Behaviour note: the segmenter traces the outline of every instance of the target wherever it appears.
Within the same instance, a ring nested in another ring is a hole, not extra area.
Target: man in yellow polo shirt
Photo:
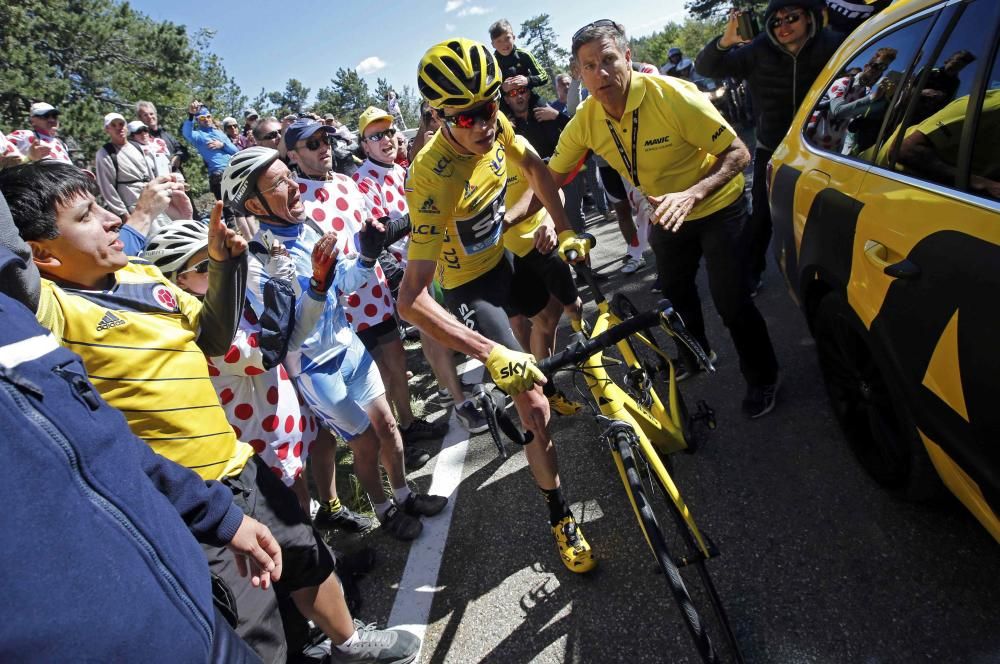
[[[713,300],[733,339],[748,387],[742,410],[748,418],[759,418],[774,409],[778,383],[778,366],[764,320],[753,303],[741,266],[736,241],[747,218],[742,171],[750,160],[748,149],[695,85],[679,79],[633,72],[624,27],[607,18],[584,26],[572,38],[572,59],[592,97],[579,110],[564,130],[548,168],[560,185],[590,148],[646,196],[653,208],[650,240],[665,292],[700,343],[710,352],[695,280],[700,259],[704,256]],[[685,348],[679,360],[695,367]]]

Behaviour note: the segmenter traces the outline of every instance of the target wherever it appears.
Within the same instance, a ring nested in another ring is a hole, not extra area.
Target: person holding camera
[[[747,80],[755,115],[756,141],[752,190],[752,214],[741,241],[753,293],[760,287],[771,235],[771,222],[766,185],[766,164],[790,127],[794,115],[816,77],[843,40],[843,35],[823,27],[823,0],[771,0],[766,8],[763,33],[752,34],[750,14],[734,9],[730,14],[724,33],[709,42],[696,57],[695,70],[700,75],[717,79],[729,77]]]

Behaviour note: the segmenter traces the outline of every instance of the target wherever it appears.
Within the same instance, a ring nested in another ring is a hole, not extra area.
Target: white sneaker
[[[645,259],[641,256],[637,258],[632,256],[627,256],[621,271],[624,274],[633,274],[646,265]]]

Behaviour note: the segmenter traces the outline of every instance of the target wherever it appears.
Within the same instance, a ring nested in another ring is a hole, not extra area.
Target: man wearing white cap
[[[72,164],[66,145],[57,136],[59,124],[59,110],[46,102],[37,102],[31,105],[29,121],[31,125],[31,129],[13,131],[8,137],[21,154],[31,161],[37,161],[43,159],[51,159]]]
[[[223,131],[236,147],[241,150],[252,145],[246,141],[246,137],[240,133],[240,129],[237,120],[233,117],[225,117],[222,122]]]

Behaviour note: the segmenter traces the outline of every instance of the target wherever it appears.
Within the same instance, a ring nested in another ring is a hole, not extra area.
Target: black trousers
[[[705,260],[710,290],[714,304],[730,333],[739,358],[741,372],[749,385],[767,385],[776,381],[778,366],[765,321],[751,299],[739,250],[739,238],[747,221],[746,200],[741,196],[737,201],[714,213],[696,220],[686,221],[676,233],[654,226],[650,235],[650,244],[655,254],[664,294],[683,318],[690,331],[708,353],[710,348],[706,335],[701,303],[695,279],[702,256]]]
[[[752,209],[749,222],[744,229],[741,244],[749,283],[752,287],[758,282],[766,267],[766,257],[772,234],[772,224],[767,189],[766,172],[767,164],[773,154],[773,150],[757,147],[754,153],[753,167],[752,202]]]

